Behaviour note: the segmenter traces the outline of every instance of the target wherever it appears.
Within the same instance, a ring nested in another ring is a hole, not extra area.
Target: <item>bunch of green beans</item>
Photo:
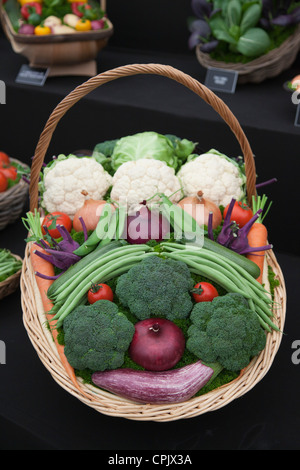
[[[14,274],[21,269],[22,266],[22,262],[14,257],[9,250],[5,249],[0,249],[0,282],[2,282]]]
[[[132,266],[141,261],[146,257],[150,255],[155,255],[155,253],[151,252],[151,248],[144,244],[138,245],[126,245],[112,250],[94,259],[64,283],[61,284],[51,298],[53,302],[54,306],[51,312],[55,314],[51,321],[55,323],[56,328],[60,327],[68,314],[76,307],[81,304],[92,284],[105,282],[128,271]]]
[[[186,263],[193,273],[207,277],[222,287],[228,292],[239,293],[248,300],[249,306],[257,315],[261,325],[265,330],[269,332],[273,329],[279,331],[278,327],[272,320],[273,314],[271,297],[265,288],[258,282],[242,267],[227,258],[221,256],[203,248],[192,247],[187,245],[166,242],[161,244],[165,248],[164,256]]]

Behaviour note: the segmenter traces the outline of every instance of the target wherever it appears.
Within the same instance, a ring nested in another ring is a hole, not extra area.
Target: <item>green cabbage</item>
[[[94,150],[93,155],[105,168],[108,163],[114,173],[122,164],[131,161],[148,158],[164,161],[167,165],[177,170],[181,165],[195,149],[196,143],[186,139],[182,139],[170,134],[164,135],[152,131],[148,131],[126,136],[119,139],[104,142],[97,144]]]

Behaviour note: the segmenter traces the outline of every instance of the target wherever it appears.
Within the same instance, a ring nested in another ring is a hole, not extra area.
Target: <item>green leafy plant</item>
[[[192,0],[191,5],[196,18],[190,19],[188,27],[190,31],[189,46],[191,48],[198,46],[202,52],[209,53],[213,59],[229,62],[247,62],[263,55],[280,45],[293,32],[300,19],[300,11],[299,2],[276,2],[261,0]],[[279,8],[277,3],[283,3],[285,8]],[[277,5],[275,9],[273,3]]]
[[[271,42],[268,33],[257,25],[261,16],[262,10],[262,6],[260,1],[254,2],[245,2],[242,0],[230,0],[226,7],[209,20],[209,24],[212,31],[213,36],[219,40],[227,43],[230,51],[240,53],[248,57],[257,57],[265,53],[268,49]]]

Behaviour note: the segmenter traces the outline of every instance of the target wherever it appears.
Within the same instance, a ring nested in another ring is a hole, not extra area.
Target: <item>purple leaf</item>
[[[272,24],[280,26],[285,26],[292,25],[294,22],[293,16],[291,14],[289,15],[280,15],[272,19],[271,22]]]
[[[201,43],[201,39],[198,33],[199,32],[195,32],[191,34],[188,41],[188,45],[189,49],[193,49],[195,47],[199,44]]]
[[[205,53],[209,53],[214,50],[217,46],[219,42],[218,40],[213,40],[211,41],[210,41],[201,45],[200,48],[201,51]]]
[[[211,32],[211,29],[208,23],[205,21],[201,19],[200,19],[193,21],[190,25],[190,32],[192,33],[196,32],[201,36],[205,38],[208,37]]]
[[[292,12],[291,15],[293,19],[294,24],[296,24],[300,22],[300,7],[295,8]]]
[[[210,15],[213,9],[213,6],[205,0],[192,0],[191,5],[193,11],[198,18],[202,18],[203,20],[206,16],[208,18]]]

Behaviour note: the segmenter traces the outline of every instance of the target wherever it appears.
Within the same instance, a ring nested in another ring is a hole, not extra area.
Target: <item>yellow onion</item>
[[[87,230],[95,230],[102,212],[103,208],[106,203],[106,200],[99,200],[87,199],[84,203],[82,207],[78,209],[74,216],[73,221],[73,226],[74,230],[78,232],[83,230],[81,222],[79,218],[82,217]],[[111,205],[114,211],[115,209],[112,203]]]
[[[183,198],[178,204],[181,208],[193,217],[200,226],[204,225],[208,225],[209,214],[212,213],[212,228],[214,229],[220,225],[222,220],[222,215],[220,210],[218,206],[213,202],[203,197],[203,192],[198,190],[196,196],[192,196]]]

